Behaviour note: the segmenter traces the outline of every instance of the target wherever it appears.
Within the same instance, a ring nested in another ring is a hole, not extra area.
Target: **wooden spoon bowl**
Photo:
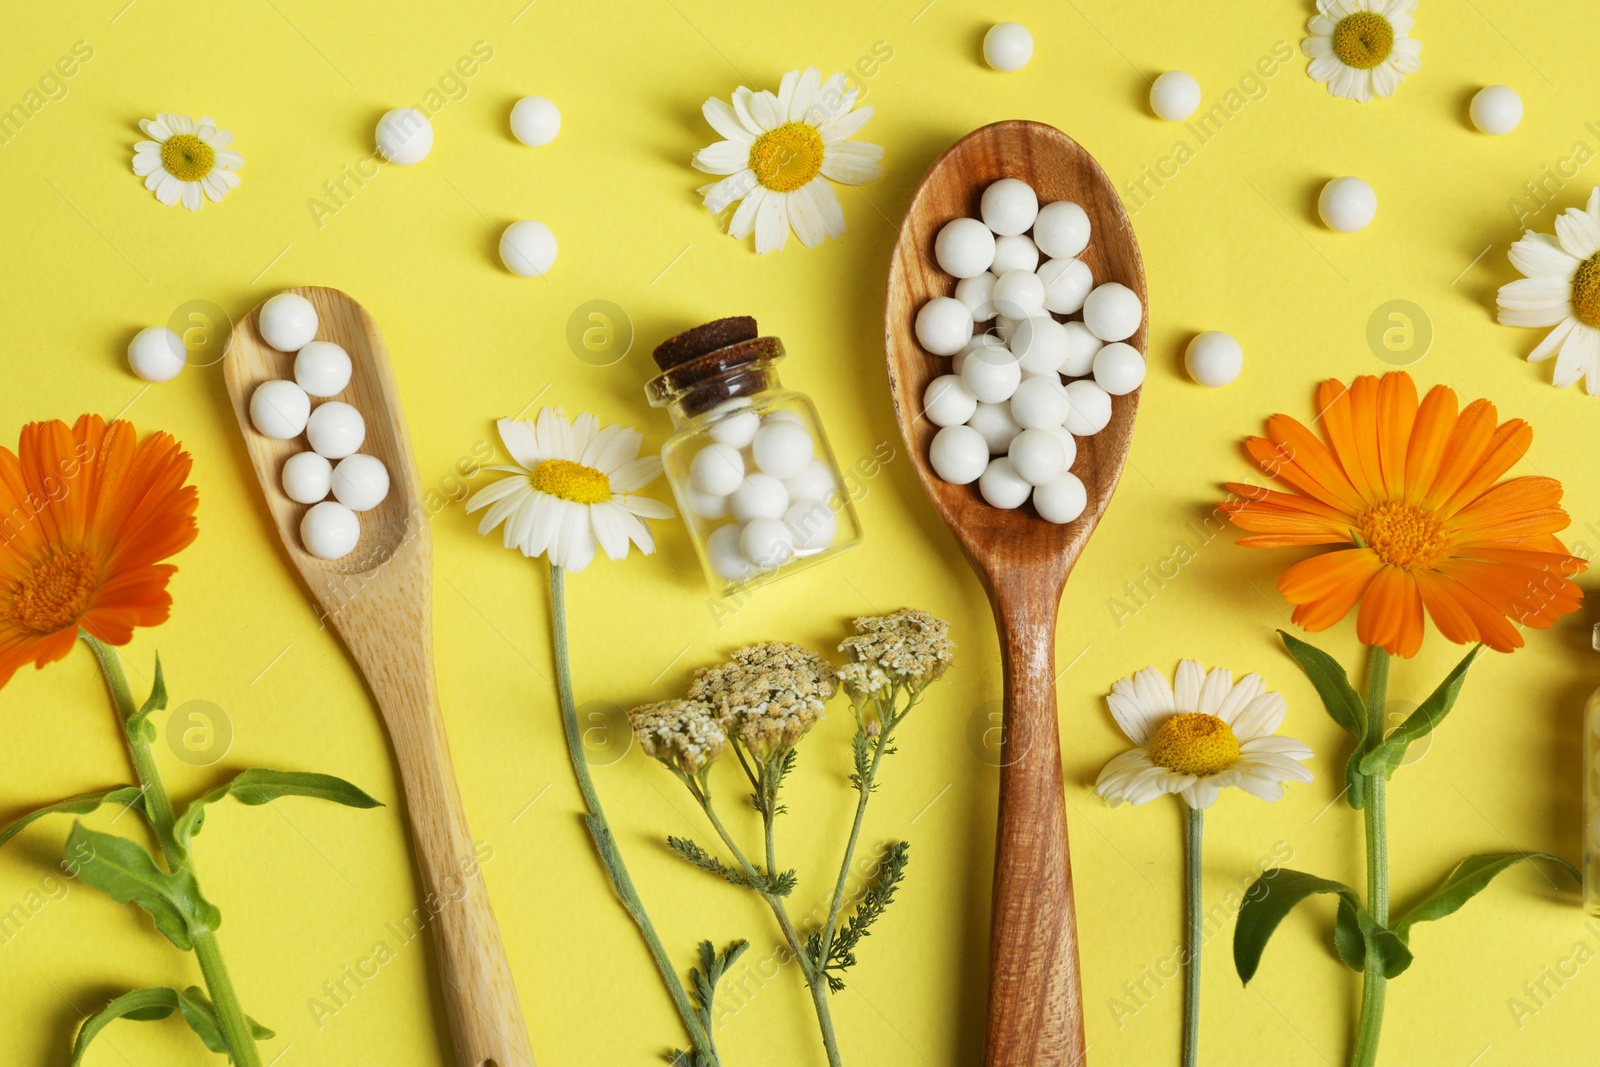
[[[1090,243],[1079,257],[1091,268],[1096,285],[1114,280],[1132,289],[1146,306],[1146,320],[1128,343],[1145,351],[1149,309],[1141,257],[1125,210],[1106,174],[1089,153],[1059,130],[1033,121],[1006,121],[979,128],[949,149],[930,168],[913,198],[893,253],[886,303],[886,343],[891,391],[901,430],[922,485],[987,587],[999,628],[1004,661],[1005,705],[993,909],[986,1067],[1082,1067],[1085,1047],[1054,683],[1055,621],[1065,581],[1110,500],[1129,448],[1140,392],[1114,398],[1111,421],[1098,435],[1080,439],[1072,470],[1087,488],[1087,508],[1076,521],[1062,526],[1042,520],[1029,506],[1009,511],[987,505],[974,485],[947,484],[931,469],[927,456],[936,427],[923,415],[925,390],[931,379],[949,372],[949,360],[926,353],[915,340],[914,315],[929,298],[952,295],[956,281],[938,267],[932,250],[941,226],[959,216],[978,216],[981,193],[991,182],[1008,177],[1026,180],[1044,203],[1068,199],[1081,205],[1092,223]]]

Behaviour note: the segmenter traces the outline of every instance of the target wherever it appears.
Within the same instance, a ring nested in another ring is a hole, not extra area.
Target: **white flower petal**
[[[1333,79],[1343,68],[1343,64],[1335,57],[1331,55],[1314,57],[1308,67],[1308,74],[1313,80],[1323,83],[1330,83]]]
[[[1513,244],[1508,251],[1508,257],[1513,265],[1526,277],[1558,277],[1570,281],[1578,266],[1580,261],[1563,250],[1557,239],[1551,235],[1529,232]]]
[[[539,448],[534,425],[526,420],[503,418],[496,423],[499,436],[507,451],[519,465],[530,471],[547,457]]]
[[[1207,675],[1201,690],[1199,701],[1196,710],[1207,715],[1217,716],[1224,702],[1233,687],[1232,672],[1225,668],[1214,668]]]
[[[588,453],[588,448],[600,430],[600,422],[592,413],[581,413],[573,421],[572,457],[586,465],[594,466],[582,458]]]
[[[786,207],[787,194],[775,194],[770,192],[762,201],[758,210],[755,225],[756,250],[758,254],[780,251],[785,246],[789,230],[789,224]]]
[[[835,144],[847,140],[862,129],[873,115],[873,106],[868,105],[833,119],[820,127],[819,132],[826,146]]]
[[[612,492],[619,494],[630,493],[651,483],[659,476],[662,470],[662,464],[659,456],[645,456],[624,463],[610,474]]]
[[[714,214],[719,214],[730,204],[744,198],[757,187],[758,181],[753,171],[749,169],[744,169],[719,182],[702,187],[698,190],[704,198],[704,206]]]
[[[807,120],[808,114],[816,103],[821,83],[820,71],[814,67],[809,67],[800,73],[793,87],[787,107],[788,121],[795,122]]]
[[[1238,681],[1224,699],[1216,714],[1238,733],[1239,725],[1237,721],[1241,713],[1247,706],[1264,692],[1265,684],[1258,674],[1251,673]]]
[[[706,100],[702,107],[702,114],[717,133],[727,140],[747,145],[753,143],[754,136],[737,115],[733,105],[714,97]]]
[[[821,214],[817,209],[808,191],[804,188],[786,196],[786,209],[787,215],[797,237],[803,246],[810,248],[818,245],[826,238],[825,229]]]
[[[1502,324],[1516,326],[1554,326],[1572,313],[1570,298],[1571,284],[1556,278],[1540,277],[1519,279],[1503,285],[1497,293],[1498,319]]]
[[[1205,681],[1205,669],[1198,661],[1186,659],[1179,662],[1173,684],[1175,708],[1181,711],[1193,712],[1200,709],[1201,692]]]
[[[1562,345],[1553,374],[1553,383],[1560,388],[1565,388],[1580,381],[1600,360],[1600,334],[1579,322],[1569,333]]]
[[[878,179],[882,173],[881,159],[882,147],[861,142],[846,142],[825,149],[821,175],[843,184],[858,185],[869,183]]]
[[[1566,252],[1580,260],[1586,259],[1600,251],[1600,222],[1586,211],[1576,208],[1569,208],[1556,218],[1557,235],[1562,247]]]
[[[496,480],[475,491],[467,500],[465,510],[469,514],[495,503],[514,493],[520,488],[532,492],[525,478],[520,476],[513,476]]]
[[[1530,362],[1539,362],[1547,359],[1556,354],[1568,335],[1578,324],[1574,317],[1569,316],[1551,330],[1527,357]]]
[[[1286,700],[1281,694],[1274,692],[1264,692],[1252,698],[1239,712],[1230,724],[1241,743],[1272,736],[1281,725],[1287,710]]]
[[[750,101],[754,95],[753,91],[742,86],[734,91],[732,98],[732,107],[741,124],[749,133],[749,141],[753,143],[755,137],[765,130],[757,123],[750,109]]]
[[[592,504],[589,508],[589,517],[601,549],[613,560],[621,560],[627,556],[630,542],[626,522],[627,512],[613,503]]]
[[[734,174],[747,168],[750,151],[750,144],[731,140],[722,140],[696,152],[691,162],[695,168],[707,173],[722,175]]]
[[[155,189],[156,198],[166,206],[173,206],[177,204],[182,193],[182,182],[163,170],[159,172],[160,180]],[[152,178],[157,177],[153,173]]]
[[[216,151],[214,159],[217,168],[231,171],[243,166],[245,162],[244,157],[237,151],[230,149]]]
[[[671,519],[676,517],[676,512],[668,505],[653,498],[629,494],[614,497],[615,502],[637,516],[650,519]]]
[[[830,184],[822,179],[815,179],[801,190],[802,194],[809,194],[813,203],[821,215],[826,234],[830,237],[841,237],[846,231],[843,212],[837,196]]]
[[[571,426],[558,408],[545,408],[539,412],[535,425],[536,438],[540,454],[546,459],[559,459],[576,460]]]
[[[757,184],[742,200],[728,225],[728,235],[741,240],[752,232],[761,205],[771,194],[766,188]]]

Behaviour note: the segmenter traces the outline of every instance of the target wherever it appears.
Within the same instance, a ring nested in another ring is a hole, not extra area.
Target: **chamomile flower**
[[[881,174],[882,146],[850,140],[871,118],[873,107],[854,108],[858,90],[846,87],[844,74],[834,74],[824,83],[816,67],[784,74],[777,94],[738,87],[730,102],[709,98],[701,109],[709,124],[725,139],[695,153],[692,162],[697,169],[726,178],[698,189],[708,210],[717,215],[735,202],[740,203],[728,226],[729,235],[742,239],[754,230],[757,253],[782,250],[791,227],[803,245],[813,248],[826,237],[839,237],[846,231],[842,208],[828,180],[856,186],[876,180]]]
[[[1593,188],[1585,208],[1570,208],[1555,220],[1556,235],[1529,232],[1511,246],[1508,258],[1525,277],[1501,286],[1497,298],[1500,323],[1526,327],[1554,327],[1527,357],[1534,363],[1558,355],[1552,381],[1562,389],[1583,380],[1590,396],[1600,395],[1600,187]]]
[[[155,120],[140,120],[139,127],[150,139],[136,142],[133,169],[163,205],[172,206],[180,202],[191,211],[199,211],[205,199],[219,202],[228,190],[241,184],[237,169],[244,164],[244,156],[229,147],[233,140],[232,132],[218,129],[210,116],[202,116],[198,122],[187,115],[161,113]]]
[[[1410,37],[1417,0],[1317,0],[1318,13],[1308,22],[1310,36],[1302,42],[1302,51],[1311,61],[1307,72],[1316,81],[1326,83],[1332,95],[1363,102],[1393,95],[1403,77],[1420,69],[1421,43]]]

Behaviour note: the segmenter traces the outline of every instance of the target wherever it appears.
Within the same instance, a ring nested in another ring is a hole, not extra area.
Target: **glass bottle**
[[[1591,696],[1585,711],[1583,758],[1583,885],[1585,910],[1594,915],[1600,915],[1600,689]],[[1591,644],[1600,652],[1600,625],[1596,625]]]

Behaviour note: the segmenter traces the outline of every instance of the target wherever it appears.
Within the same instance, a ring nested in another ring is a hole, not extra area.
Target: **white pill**
[[[710,520],[721,519],[729,514],[729,496],[706,493],[690,485],[685,492],[687,510],[699,518]]]
[[[1000,346],[985,346],[970,353],[964,363],[960,377],[962,383],[976,399],[988,403],[1001,403],[1010,399],[1017,389],[1022,377],[1020,365],[1013,354]]]
[[[711,495],[728,496],[741,484],[745,474],[744,459],[739,449],[728,445],[713,442],[702,447],[690,461],[690,481],[694,488]]]
[[[330,492],[333,469],[328,460],[314,452],[305,451],[291,455],[282,468],[281,482],[285,494],[297,503],[314,504],[326,499]]]
[[[915,331],[919,344],[930,353],[937,355],[954,355],[972,338],[973,313],[964,303],[952,297],[937,297],[924,304],[918,312],[915,322]]]
[[[1016,356],[1025,374],[1056,374],[1068,352],[1070,342],[1066,326],[1047,316],[1036,316],[1020,322],[1013,331],[1008,347]]]
[[[279,440],[290,440],[305,431],[310,411],[310,398],[295,382],[286,380],[265,381],[254,390],[250,402],[250,415],[254,427],[265,436]]]
[[[557,106],[547,98],[536,96],[520,98],[513,107],[510,116],[510,127],[515,137],[525,145],[537,147],[549,144],[557,135],[561,126],[561,115]]]
[[[1134,291],[1119,283],[1111,282],[1096,286],[1086,297],[1082,310],[1084,324],[1095,336],[1106,342],[1126,340],[1137,332],[1143,319],[1143,308],[1139,297]]]
[[[706,552],[708,561],[713,571],[718,577],[730,582],[742,582],[758,573],[745,557],[740,547],[742,528],[737,524],[727,524],[713,531],[706,540]]]
[[[730,512],[736,521],[746,523],[759,518],[780,519],[789,506],[789,494],[783,482],[769,474],[757,471],[748,473],[729,498]]]
[[[355,513],[343,505],[334,501],[324,501],[314,505],[306,512],[301,521],[300,532],[303,545],[310,554],[324,560],[336,560],[349,554],[360,540],[360,521]]]
[[[1018,475],[1008,457],[1000,456],[991,460],[979,479],[979,490],[985,501],[994,507],[1008,510],[1018,508],[1029,499],[1033,487]]]
[[[1370,184],[1357,177],[1347,176],[1331,180],[1321,190],[1318,200],[1318,214],[1329,228],[1340,232],[1351,233],[1365,229],[1373,220],[1377,206],[1376,192]]]
[[[996,238],[996,248],[991,270],[997,276],[1013,270],[1033,272],[1037,269],[1040,259],[1040,252],[1033,239],[1025,234],[1004,236]]]
[[[129,343],[127,354],[130,369],[141,379],[156,383],[171,381],[186,367],[186,350],[180,337],[173,330],[163,327],[148,327],[139,331]]]
[[[421,161],[431,152],[434,134],[430,121],[422,112],[413,108],[405,107],[388,111],[379,120],[375,134],[376,147],[389,162],[410,166]]]
[[[818,500],[827,501],[837,491],[837,481],[831,467],[822,459],[814,458],[796,474],[783,481],[791,500]]]
[[[796,553],[803,555],[814,553],[828,547],[833,541],[837,531],[837,518],[831,508],[821,500],[796,500],[785,512],[784,521],[792,536]]]
[[[1155,115],[1167,121],[1180,122],[1188,119],[1196,111],[1201,101],[1201,89],[1196,79],[1186,72],[1175,70],[1160,74],[1151,85],[1149,96],[1150,106]]]
[[[980,201],[980,213],[983,222],[997,235],[1013,235],[1025,233],[1034,224],[1039,208],[1036,193],[1026,182],[1013,178],[1005,178],[992,183],[985,188]]]
[[[1027,378],[1020,383],[1011,399],[1011,413],[1015,422],[1024,429],[1042,428],[1054,425],[1063,425],[1068,417],[1069,400],[1057,377],[1050,375]]]
[[[1190,341],[1185,353],[1185,367],[1192,379],[1198,383],[1213,388],[1219,388],[1236,380],[1242,369],[1243,351],[1236,339],[1223,331],[1207,331],[1199,334]]]
[[[751,444],[752,456],[760,470],[781,480],[798,474],[813,458],[815,447],[811,436],[803,426],[789,421],[772,421],[761,426]]]
[[[499,255],[505,267],[514,274],[525,277],[542,276],[551,269],[557,257],[558,247],[554,234],[546,225],[535,220],[523,220],[512,224],[504,231],[499,246]]]
[[[750,444],[761,424],[760,416],[751,408],[747,400],[735,399],[720,404],[709,413],[707,435],[713,441],[743,449]]]
[[[1490,85],[1480,90],[1474,95],[1469,108],[1471,120],[1479,131],[1496,136],[1510,133],[1519,126],[1524,114],[1523,103],[1516,91],[1505,85]]]
[[[994,318],[997,312],[993,300],[993,291],[997,276],[991,272],[984,272],[969,278],[965,278],[959,281],[955,289],[954,297],[968,308],[975,322],[985,322]]]
[[[1023,319],[1039,314],[1044,310],[1045,288],[1043,281],[1037,274],[1031,271],[1015,270],[999,276],[994,289],[993,298],[997,309],[1001,315],[1014,319]]]
[[[1077,453],[1076,438],[1063,426],[1047,427],[1045,431],[1056,437],[1062,448],[1064,456],[1064,463],[1063,470],[1069,470],[1075,461]]]
[[[994,70],[1010,73],[1019,70],[1029,62],[1033,54],[1034,44],[1031,33],[1022,24],[1014,22],[1004,22],[993,25],[986,33],[983,42],[983,54],[985,62]]]
[[[295,293],[283,292],[273,296],[262,305],[258,320],[258,330],[265,341],[273,348],[283,352],[296,352],[314,339],[318,326],[318,318],[315,308],[306,298]]]
[[[1044,255],[1053,258],[1074,258],[1087,247],[1091,234],[1091,223],[1084,209],[1073,201],[1055,201],[1040,208],[1032,229],[1033,240]]]
[[[355,407],[341,401],[327,401],[313,410],[306,424],[307,439],[313,450],[329,459],[341,459],[357,452],[365,441],[365,425],[363,417]]]
[[[1094,381],[1085,379],[1071,382],[1064,387],[1070,406],[1070,410],[1064,421],[1065,428],[1076,437],[1087,437],[1097,433],[1109,423],[1112,411],[1112,397]]]
[[[976,409],[977,399],[957,375],[950,374],[937,377],[930,382],[923,396],[924,413],[933,424],[941,427],[965,424]]]
[[[995,235],[981,220],[965,217],[958,217],[946,223],[940,230],[935,239],[935,259],[942,270],[959,279],[974,277],[990,269],[996,253]]]
[[[1043,304],[1045,309],[1058,314],[1073,314],[1081,309],[1087,296],[1094,286],[1092,271],[1087,264],[1075,258],[1048,259],[1036,272],[1044,288]]]
[[[1080,321],[1075,320],[1063,324],[1067,337],[1067,348],[1058,372],[1067,377],[1082,377],[1091,373],[1094,358],[1104,343],[1090,332],[1088,328]]]
[[[983,472],[989,460],[990,449],[982,434],[971,426],[949,426],[938,430],[930,444],[929,455],[930,466],[943,481],[954,484],[967,484],[977,479]]]
[[[993,455],[1003,455],[1008,451],[1010,444],[1021,429],[1012,417],[1009,403],[989,404],[980,402],[972,418],[968,420],[967,426],[980,434],[985,440],[989,453]]]
[[[1146,363],[1144,358],[1134,347],[1122,342],[1106,344],[1096,355],[1093,366],[1093,375],[1095,382],[1108,393],[1114,396],[1125,395],[1140,387],[1145,377]]]
[[[959,376],[973,353],[991,347],[1006,348],[1004,341],[997,336],[999,327],[995,327],[995,332],[976,335],[952,358],[951,367],[951,373]]]
[[[1058,524],[1070,523],[1083,514],[1087,504],[1087,494],[1083,483],[1072,473],[1066,472],[1033,490],[1033,503],[1040,516],[1047,521]]]
[[[352,377],[352,362],[346,351],[338,344],[327,341],[311,341],[299,350],[294,362],[294,376],[297,383],[311,396],[319,398],[331,397],[344,390]]]
[[[1015,333],[1017,326],[1029,316],[998,314],[990,332],[991,336],[996,339],[1002,344],[1008,344]]]
[[[741,551],[747,560],[759,570],[769,570],[780,566],[793,557],[795,545],[794,535],[781,519],[763,519],[754,520],[744,526],[739,541]]]
[[[390,488],[390,475],[384,463],[375,456],[357,453],[342,459],[332,470],[331,489],[336,500],[354,512],[364,512],[376,507],[387,498]]]
[[[761,417],[763,425],[770,423],[787,422],[804,427],[806,423],[797,411],[785,409],[776,409],[768,412]]]
[[[1067,458],[1060,440],[1050,429],[1025,429],[1012,442],[1007,454],[1012,467],[1018,476],[1031,485],[1040,485],[1058,476],[1066,468]]]

